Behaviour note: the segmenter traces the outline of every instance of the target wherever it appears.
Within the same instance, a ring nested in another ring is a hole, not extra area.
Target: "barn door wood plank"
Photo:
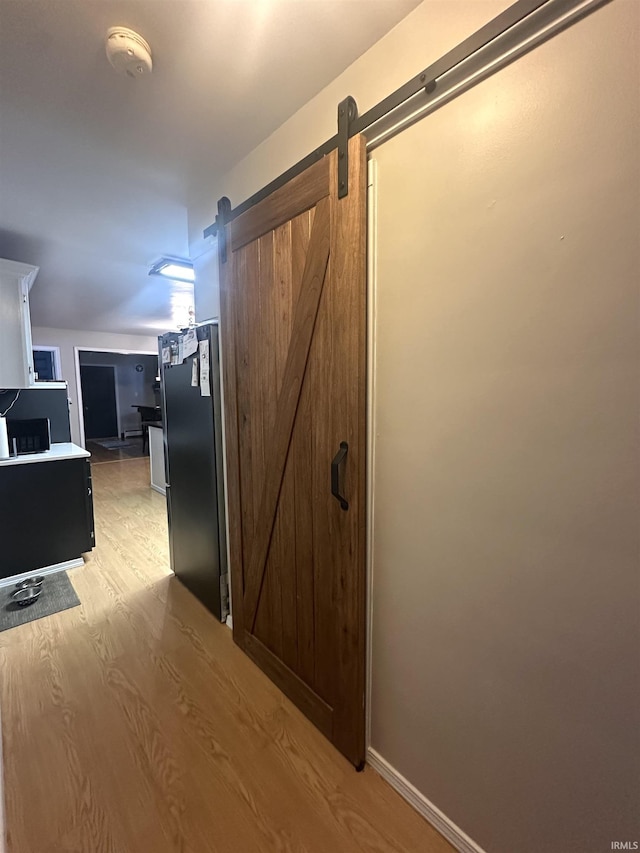
[[[254,528],[249,542],[254,542],[256,526],[259,522],[261,491],[267,469],[268,450],[276,421],[279,380],[278,375],[284,369],[278,365],[278,352],[274,344],[276,339],[281,301],[277,286],[274,266],[275,256],[275,231],[269,231],[253,242],[258,247],[258,268],[256,297],[253,301],[254,315],[251,338],[252,360],[250,366],[252,381],[251,399],[252,403],[251,418],[256,446],[253,465]],[[261,642],[277,656],[281,657],[283,652],[281,591],[280,587],[279,542],[277,517],[269,551],[265,558],[265,563],[262,590],[254,626],[254,632]]]
[[[295,311],[291,340],[278,403],[273,439],[268,446],[268,454],[261,498],[255,526],[255,535],[245,572],[244,613],[246,630],[252,631],[255,623],[256,612],[264,577],[264,573],[285,466],[321,296],[330,252],[331,217],[329,199],[322,199],[317,206],[299,295]]]
[[[245,247],[234,255],[238,280],[243,282],[242,288],[235,288],[233,295],[236,313],[236,368],[236,385],[238,397],[238,451],[240,462],[241,523],[243,549],[242,562],[246,561],[246,551],[250,546],[254,533],[255,517],[257,513],[257,501],[254,496],[262,463],[261,449],[257,440],[260,422],[253,417],[257,380],[253,366],[259,359],[253,344],[257,331],[254,324],[258,315],[259,249],[257,242]]]
[[[305,714],[328,738],[332,738],[334,712],[332,708],[318,696],[314,692],[296,673],[289,668],[275,655],[254,636],[246,632],[244,651],[261,667],[269,677]]]
[[[232,224],[231,244],[233,252],[297,216],[311,209],[323,198],[328,196],[330,191],[329,180],[330,158],[325,157],[269,196],[258,205],[248,210],[236,218]]]
[[[338,649],[334,659],[333,687],[334,697],[341,696],[341,702],[335,702],[333,742],[356,766],[364,759],[365,741],[364,723],[365,635],[366,463],[366,208],[366,152],[364,138],[357,136],[349,140],[349,194],[335,203],[332,239],[331,271],[333,288],[325,293],[332,296],[327,305],[333,349],[342,356],[332,359],[331,394],[334,411],[340,414],[334,419],[333,452],[338,450],[338,440],[348,440],[349,449],[343,472],[343,487],[350,504],[348,512],[342,511],[336,501],[332,501],[328,542],[328,558],[334,569],[334,617],[337,630]],[[334,164],[331,185],[337,195],[337,168]]]
[[[271,547],[269,552],[267,572],[277,576],[280,598],[280,618],[282,637],[282,661],[294,672],[298,671],[297,627],[297,587],[295,547],[290,546],[295,542],[295,514],[294,466],[290,449],[287,460],[278,505]],[[295,304],[294,297],[292,259],[292,223],[289,221],[274,231],[274,299],[272,303],[273,345],[276,367],[276,399],[281,389],[291,336]],[[302,278],[300,274],[297,286]]]
[[[297,601],[297,644],[298,672],[302,679],[315,690],[314,600],[314,545],[312,495],[309,487],[313,437],[313,409],[308,384],[309,362],[298,408],[290,452],[293,467],[295,516],[295,561]],[[295,290],[293,297],[297,302],[312,225],[312,214],[303,214],[292,221],[292,277]]]

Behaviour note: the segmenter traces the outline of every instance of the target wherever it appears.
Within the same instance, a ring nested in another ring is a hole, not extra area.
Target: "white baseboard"
[[[459,853],[486,853],[473,840],[420,792],[381,756],[370,746],[367,751],[367,763],[374,769],[408,802],[436,829],[448,840]]]
[[[233,627],[233,622],[232,615],[228,614],[225,621],[228,628],[232,629]]]
[[[84,560],[80,556],[79,558],[26,572],[6,578],[0,579],[0,588],[13,585],[28,578],[36,576],[44,576],[82,566],[84,565]]]

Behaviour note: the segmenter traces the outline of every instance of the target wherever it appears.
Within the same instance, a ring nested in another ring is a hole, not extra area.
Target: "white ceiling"
[[[187,199],[190,186],[207,171],[224,173],[413,9],[418,0],[85,0],[0,0],[0,256],[39,265],[41,270],[32,291],[32,319],[35,326],[147,334],[161,331],[184,319],[192,298],[189,288],[146,275],[150,264],[162,254],[187,255]],[[118,24],[140,31],[153,48],[154,74],[137,80],[118,76],[109,65],[103,48],[106,29]]]

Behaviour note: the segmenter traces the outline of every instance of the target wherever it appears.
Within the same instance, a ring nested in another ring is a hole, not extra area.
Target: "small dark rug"
[[[80,601],[65,571],[45,576],[41,594],[37,601],[29,606],[23,607],[11,600],[11,595],[16,589],[15,585],[0,588],[0,632],[80,605]]]
[[[104,440],[99,440],[94,442],[103,448],[111,450],[131,446],[131,443],[129,441],[116,439],[108,439]]]

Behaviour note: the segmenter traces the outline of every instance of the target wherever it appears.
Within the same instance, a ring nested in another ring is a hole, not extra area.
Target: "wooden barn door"
[[[364,139],[350,139],[348,196],[337,197],[337,152],[333,152],[229,224],[227,262],[221,265],[221,329],[224,367],[231,565],[234,639],[355,766],[364,761],[365,561],[365,392],[366,388],[365,227],[366,167]]]

